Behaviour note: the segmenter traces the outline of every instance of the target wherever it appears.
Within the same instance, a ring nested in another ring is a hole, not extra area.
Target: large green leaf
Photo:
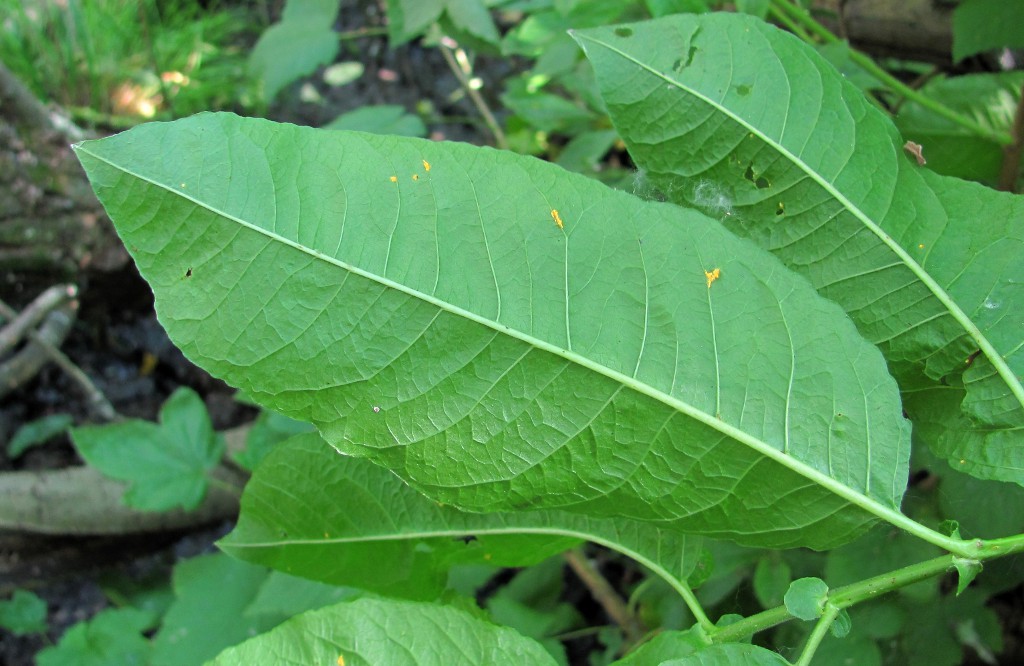
[[[440,605],[364,598],[353,602],[339,604],[300,615],[269,632],[223,652],[209,664],[216,666],[267,664],[337,664],[345,666],[365,666],[385,664],[392,666],[477,666],[481,664],[529,664],[539,666],[555,665],[555,661],[539,644],[509,629],[496,626],[460,610]]]
[[[842,304],[867,338],[880,346],[905,392],[963,383],[962,410],[946,410],[948,441],[928,443],[961,468],[979,476],[1024,483],[1024,329],[1017,314],[1024,305],[1024,199],[932,173],[906,156],[894,125],[810,48],[797,38],[753,18],[715,13],[701,17],[681,15],[638,24],[581,31],[577,36],[591,60],[612,118],[648,182],[671,200],[696,205],[717,214],[729,229],[751,238],[807,277],[821,294]]]
[[[412,489],[388,471],[365,460],[338,456],[315,432],[294,437],[279,445],[256,470],[243,495],[241,516],[235,530],[218,545],[234,556],[305,577],[411,599],[433,599],[441,592],[449,566],[458,563],[487,563],[500,566],[527,566],[566,549],[585,539],[601,543],[637,559],[679,587],[693,570],[699,558],[701,539],[642,522],[620,519],[597,519],[558,510],[473,515],[431,501]]]
[[[343,453],[372,458],[439,502],[478,512],[555,508],[591,515],[677,522],[677,528],[765,545],[826,547],[850,539],[879,514],[893,520],[907,478],[908,432],[895,386],[878,351],[859,336],[847,317],[771,256],[695,212],[644,201],[531,158],[466,145],[303,128],[225,114],[205,114],[172,123],[153,123],[76,148],[91,182],[156,296],[157,314],[187,356],[268,407],[313,424]]]

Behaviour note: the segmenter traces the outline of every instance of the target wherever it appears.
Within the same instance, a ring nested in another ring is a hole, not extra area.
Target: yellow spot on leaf
[[[558,210],[552,209],[550,214],[552,218],[560,229],[564,228],[563,222],[559,214]]]
[[[397,184],[398,180],[397,176],[394,176],[394,175],[390,177],[390,181]]]
[[[721,273],[720,268],[716,268],[711,271],[704,271],[706,278],[707,283],[707,287],[710,288],[712,283],[720,277]]]
[[[918,247],[919,249],[923,249],[925,247],[924,244],[919,244]]]
[[[345,660],[343,655],[339,655],[337,662],[338,666],[345,666]]]
[[[425,172],[429,172],[431,168],[431,166],[429,162],[425,160],[422,162]]]
[[[413,174],[412,176],[412,180],[417,181],[419,180],[419,176],[417,174]]]

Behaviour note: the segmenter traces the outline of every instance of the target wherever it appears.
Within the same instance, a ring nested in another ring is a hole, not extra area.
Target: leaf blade
[[[218,543],[221,549],[236,557],[336,585],[349,585],[403,598],[430,600],[440,594],[443,575],[453,563],[487,563],[499,566],[528,566],[574,545],[579,538],[598,542],[636,559],[678,587],[683,587],[699,556],[701,539],[676,532],[669,527],[634,521],[592,519],[563,511],[469,514],[428,500],[384,469],[360,458],[340,458],[315,432],[289,439],[270,455],[245,488],[240,519],[232,533]],[[535,539],[513,544],[507,540],[516,535],[535,535]],[[475,537],[471,543],[461,541],[466,535]]]
[[[577,39],[586,46],[614,122],[646,176],[673,201],[695,205],[717,215],[731,229],[756,241],[810,280],[822,295],[841,304],[867,338],[881,347],[905,391],[916,391],[922,383],[946,383],[959,377],[973,351],[981,350],[983,368],[962,407],[973,423],[964,435],[979,443],[966,458],[984,461],[988,426],[1019,443],[1024,422],[1024,357],[1020,330],[1004,314],[1024,301],[1023,239],[1014,221],[1024,217],[1023,200],[932,174],[900,154],[902,142],[891,123],[802,42],[764,23],[742,17],[717,14],[700,17],[677,16],[622,28],[600,28],[577,33]],[[1024,482],[1018,471],[1003,471],[999,479]],[[1002,309],[998,318],[984,315],[997,302]],[[974,224],[980,210],[992,224]],[[1004,420],[992,421],[991,412],[999,412]]]
[[[203,115],[78,146],[78,155],[157,297],[158,314],[186,355],[273,409],[316,424],[327,440],[345,454],[371,457],[439,501],[478,511],[558,507],[592,515],[675,521],[684,529],[765,543],[822,545],[850,538],[871,520],[859,506],[894,515],[906,478],[907,433],[893,385],[876,350],[863,342],[842,313],[749,243],[735,239],[699,215],[640,201],[546,164],[486,149],[386,137],[309,130],[227,115]]]

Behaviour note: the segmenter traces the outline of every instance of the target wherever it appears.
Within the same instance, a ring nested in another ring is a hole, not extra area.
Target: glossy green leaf
[[[906,394],[934,386],[965,385],[961,409],[945,410],[947,430],[958,444],[927,442],[948,459],[967,459],[975,475],[1024,483],[1024,329],[1014,315],[1024,304],[1024,198],[933,174],[903,153],[903,142],[891,122],[802,41],[763,22],[738,15],[714,14],[702,16],[678,15],[644,23],[582,31],[577,35],[595,69],[611,117],[650,186],[672,201],[698,206],[722,220],[730,230],[751,238],[809,279],[822,295],[843,305],[865,336],[881,348]]]
[[[217,466],[224,452],[223,438],[214,431],[203,400],[192,389],[178,388],[161,407],[159,424],[134,419],[108,425],[81,427],[72,430],[71,437],[80,455],[106,476],[131,483],[123,499],[128,506],[148,511],[166,511],[178,506],[190,511],[198,506],[206,493],[209,473]]]
[[[953,58],[958,62],[964,58],[981,52],[1003,48],[1024,48],[1024,4],[1016,0],[962,0],[953,12]]]
[[[211,662],[212,666],[249,666],[260,663],[293,664],[343,664],[347,666],[478,666],[482,664],[527,664],[539,666],[553,666],[557,663],[536,643],[512,631],[478,619],[465,612],[440,605],[365,598],[305,613],[262,635],[224,652]]]
[[[695,567],[701,541],[649,523],[619,519],[594,519],[563,511],[512,512],[501,514],[469,514],[428,500],[386,470],[364,460],[339,456],[315,432],[283,442],[261,465],[245,488],[238,526],[218,545],[234,556],[300,576],[341,585],[350,585],[404,598],[433,599],[442,591],[447,570],[455,563],[485,563],[500,566],[527,566],[575,545],[579,539],[588,539],[625,552],[679,586]]]
[[[383,464],[434,500],[472,511],[564,509],[588,515],[674,522],[676,528],[764,545],[825,547],[853,538],[879,514],[894,520],[907,476],[908,434],[896,388],[878,351],[861,338],[844,314],[771,256],[697,213],[639,199],[535,159],[466,145],[310,129],[224,114],[204,114],[172,123],[154,123],[76,148],[94,187],[155,294],[158,316],[186,356],[271,409],[314,424],[338,450]]]

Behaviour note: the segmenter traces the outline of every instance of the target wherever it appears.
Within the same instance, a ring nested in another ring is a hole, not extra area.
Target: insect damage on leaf
[[[559,229],[563,229],[564,225],[559,213],[557,209],[552,209],[550,214],[552,218],[558,227]]]
[[[926,164],[927,162],[923,155],[923,145],[908,140],[903,147],[906,151],[916,159],[918,165],[922,166]]]
[[[708,288],[710,289],[712,283],[720,277],[721,273],[720,268],[716,268],[711,271],[704,271]]]

